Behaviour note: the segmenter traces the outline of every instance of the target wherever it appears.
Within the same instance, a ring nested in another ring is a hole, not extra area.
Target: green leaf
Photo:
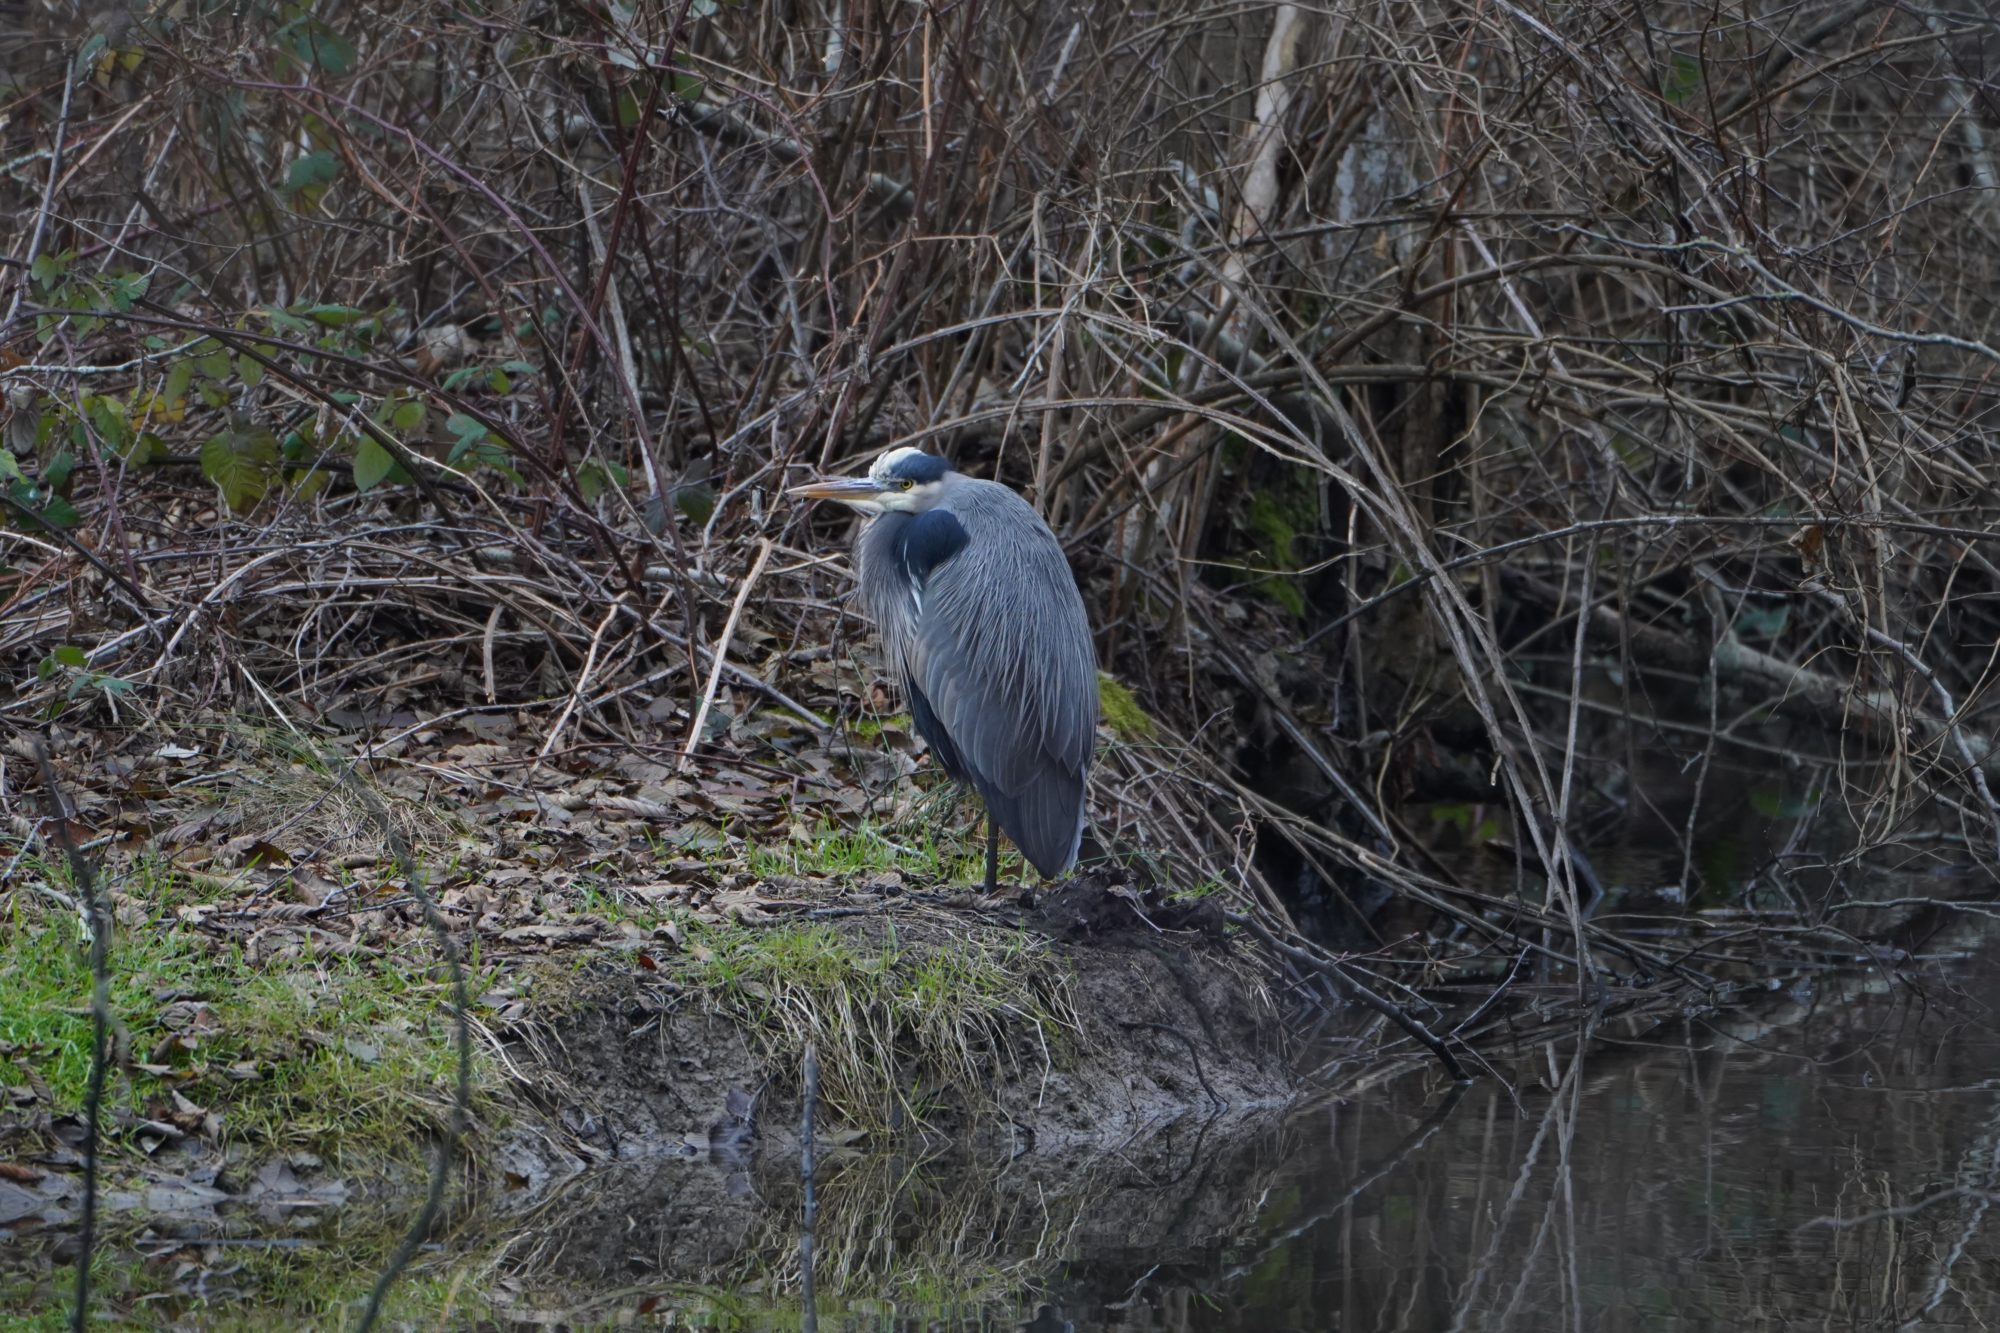
[[[358,442],[352,466],[353,479],[357,489],[364,492],[371,489],[385,479],[395,465],[395,459],[374,438],[364,437]]]
[[[470,451],[484,442],[488,436],[487,428],[476,419],[462,413],[454,413],[447,420],[445,429],[455,437],[455,442],[447,457],[447,462],[455,464]]]
[[[331,327],[346,327],[362,321],[368,317],[365,311],[351,306],[335,304],[317,304],[298,308],[297,312],[320,324]]]
[[[1684,54],[1676,54],[1672,57],[1670,69],[1663,82],[1662,95],[1668,102],[1679,105],[1691,100],[1703,81],[1700,63],[1692,57]]]
[[[344,75],[354,67],[357,54],[353,44],[317,17],[307,16],[292,26],[291,48],[300,59],[311,63],[330,75]]]
[[[86,412],[99,439],[115,450],[122,452],[131,439],[132,432],[126,405],[122,400],[108,396],[90,395],[83,399]]]
[[[183,359],[174,363],[168,373],[162,395],[169,404],[185,399],[191,384],[194,370],[194,362],[189,359]]]
[[[244,354],[236,357],[236,367],[238,375],[245,385],[255,387],[262,383],[264,376],[264,369],[262,364],[250,355]]]
[[[93,68],[99,56],[108,48],[108,37],[102,32],[96,32],[86,39],[79,49],[73,65],[74,72],[80,76],[88,74]]]
[[[274,307],[266,307],[260,313],[275,327],[283,332],[297,336],[307,336],[313,332],[311,325],[291,312]]]
[[[202,355],[198,360],[198,368],[203,374],[216,381],[226,381],[231,375],[233,368],[233,361],[228,351],[219,349]]]
[[[64,266],[61,260],[55,256],[45,253],[36,256],[31,269],[31,275],[35,283],[46,291],[56,286],[64,273]]]
[[[108,276],[104,281],[105,290],[114,308],[120,311],[129,311],[139,298],[145,295],[150,285],[150,276],[143,273]]]
[[[50,655],[58,664],[82,670],[88,665],[88,658],[85,650],[78,646],[64,644],[54,648]]]
[[[321,467],[292,472],[291,478],[295,491],[296,498],[302,501],[310,500],[326,489],[331,479],[331,474]]]
[[[718,497],[712,486],[705,480],[690,480],[674,484],[668,491],[675,510],[698,524],[705,524],[715,511]]]
[[[340,161],[330,150],[318,150],[296,159],[288,166],[283,187],[289,193],[311,188],[326,186],[338,177],[343,166]]]
[[[69,502],[59,495],[51,495],[40,511],[40,517],[51,526],[62,529],[74,527],[79,521],[80,515]]]
[[[390,415],[390,423],[394,429],[407,435],[420,431],[424,425],[428,414],[425,404],[419,400],[407,399],[397,403]]]
[[[267,469],[257,456],[256,437],[247,437],[232,431],[224,431],[210,438],[202,447],[200,459],[203,476],[218,488],[226,505],[234,512],[241,513],[253,508],[264,496],[268,488]],[[271,453],[276,453],[275,439],[270,439]]]
[[[690,74],[676,73],[673,77],[673,92],[684,101],[699,102],[705,90],[705,80]]]
[[[65,450],[58,453],[49,463],[43,473],[43,483],[50,491],[61,491],[66,485],[74,471],[76,456],[69,451]]]

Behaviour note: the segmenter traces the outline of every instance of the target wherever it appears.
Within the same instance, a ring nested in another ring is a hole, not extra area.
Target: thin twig
[[[815,1114],[819,1093],[820,1074],[816,1046],[808,1042],[802,1060],[802,1091],[800,1167],[803,1196],[799,1248],[802,1329],[807,1333],[816,1333],[815,1258],[815,1232],[817,1215]]]
[[[108,949],[113,920],[99,893],[95,867],[75,844],[70,832],[68,808],[51,759],[46,738],[36,737],[31,741],[33,757],[40,773],[50,810],[48,830],[80,894],[90,953],[92,1031],[89,1069],[84,1106],[83,1192],[71,1322],[72,1333],[82,1333],[88,1327],[92,1268],[95,1257],[102,1100],[109,1059],[110,1002],[108,988]]]
[[[684,746],[678,767],[683,771],[704,734],[704,728],[716,694],[729,648],[748,597],[762,572],[774,545],[772,540],[764,538],[749,569],[741,583],[722,631],[711,653],[711,667],[705,688]]]

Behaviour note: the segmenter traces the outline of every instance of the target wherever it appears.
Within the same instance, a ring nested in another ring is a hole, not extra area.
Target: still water
[[[2000,946],[1987,942],[1900,970],[1833,975],[1777,993],[1752,1013],[1692,1019],[1637,1044],[1602,1037],[1522,1051],[1501,1071],[1460,1090],[1416,1077],[1251,1126],[1188,1119],[1109,1155],[984,1161],[835,1158],[822,1175],[816,1268],[818,1329],[1239,1330],[1675,1330],[1992,1328],[2000,1325],[2000,1249],[1991,1212],[2000,1190],[2000,1043],[1994,1001]],[[538,1276],[494,1307],[502,1322],[797,1328],[797,1182],[780,1170],[730,1178],[705,1163],[657,1173],[584,1178],[582,1192],[519,1221],[513,1256]]]

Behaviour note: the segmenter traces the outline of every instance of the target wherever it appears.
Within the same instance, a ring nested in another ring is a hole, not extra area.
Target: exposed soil
[[[967,1290],[1042,1281],[1062,1254],[1133,1255],[1134,1273],[1211,1253],[1239,1220],[1242,1199],[1277,1155],[1273,1133],[1292,1097],[1284,1033],[1240,947],[1225,937],[1213,904],[1146,904],[1120,884],[1085,875],[1025,911],[967,911],[954,923],[932,910],[840,919],[839,929],[861,949],[874,949],[892,928],[904,958],[1031,937],[1047,941],[1046,965],[1067,975],[1075,1029],[1049,1052],[1034,1022],[1019,1021],[973,1080],[928,1087],[923,1123],[878,1143],[821,1120],[817,1243],[822,1267],[889,1290],[912,1278]],[[800,1215],[799,1072],[795,1061],[776,1061],[766,1038],[664,979],[625,971],[596,975],[560,1008],[523,1024],[512,1054],[542,1087],[552,1132],[538,1142],[518,1138],[505,1153],[515,1190],[501,1190],[499,1231],[517,1317],[537,1320],[554,1305],[574,1319],[634,1275],[736,1290],[787,1279]],[[731,1091],[756,1090],[754,1129],[731,1109]],[[562,1171],[596,1158],[596,1169]]]
[[[1027,909],[941,911],[927,906],[837,918],[828,924],[863,953],[879,951],[890,933],[899,956],[915,961],[938,952],[1045,940],[1044,967],[1066,979],[1068,1025],[1054,1033],[1025,1015],[1003,1023],[1003,1040],[985,1051],[969,1076],[927,1080],[919,1070],[905,1076],[921,1084],[922,1120],[904,1127],[928,1140],[968,1145],[1001,1138],[1017,1150],[1116,1145],[1167,1119],[1273,1107],[1285,1101],[1292,1087],[1282,1026],[1240,946],[1222,936],[1219,910],[1201,904],[1149,904],[1110,877],[1082,875]],[[611,965],[596,970],[568,995],[531,1007],[515,1031],[510,1053],[547,1117],[541,1151],[515,1146],[513,1168],[525,1175],[560,1169],[563,1156],[579,1162],[746,1148],[751,1141],[797,1143],[800,1069],[765,1036],[665,975]],[[730,1110],[731,1090],[754,1097],[753,1126]],[[852,1128],[822,1117],[821,1128],[838,1133]]]

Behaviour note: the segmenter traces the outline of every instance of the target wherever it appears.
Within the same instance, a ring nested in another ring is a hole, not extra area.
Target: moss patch
[[[1301,534],[1311,532],[1319,519],[1316,495],[1310,485],[1289,476],[1272,487],[1252,494],[1245,522],[1260,561],[1267,571],[1256,578],[1254,586],[1292,614],[1303,616],[1306,609],[1304,592],[1295,573],[1301,564],[1297,547]]]
[[[1156,724],[1129,689],[1107,673],[1100,672],[1098,678],[1100,715],[1116,736],[1127,743],[1150,741],[1156,736]]]

